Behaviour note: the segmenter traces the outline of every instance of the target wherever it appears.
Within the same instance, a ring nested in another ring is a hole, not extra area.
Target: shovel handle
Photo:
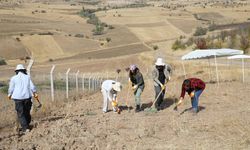
[[[164,89],[162,88],[160,92],[157,96],[153,102],[153,105],[152,103],[151,108],[154,106],[157,100],[162,93]]]

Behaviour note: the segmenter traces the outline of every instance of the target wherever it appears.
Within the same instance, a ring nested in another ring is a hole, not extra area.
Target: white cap
[[[112,86],[114,90],[120,92],[122,88],[121,83],[119,82],[115,82]]]
[[[20,70],[25,70],[24,66],[22,64],[18,64],[16,67],[15,71]]]
[[[157,58],[157,60],[155,64],[155,65],[160,66],[165,66],[165,63],[164,63],[162,58]]]

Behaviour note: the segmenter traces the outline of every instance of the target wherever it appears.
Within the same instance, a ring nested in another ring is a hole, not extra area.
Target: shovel
[[[159,97],[162,93],[163,91],[166,87],[164,88],[162,88],[160,92],[155,99],[152,104],[150,108],[145,109],[145,111],[149,111],[156,112],[157,111],[154,105],[155,105],[156,102]]]
[[[36,98],[35,98],[38,103],[38,106],[34,107],[37,109],[34,111],[37,111],[42,108],[42,105],[38,97]]]
[[[126,105],[128,108],[129,113],[130,111],[130,105],[128,101],[128,100],[130,93],[130,84],[129,83],[131,82],[128,82],[128,89],[126,99]]]

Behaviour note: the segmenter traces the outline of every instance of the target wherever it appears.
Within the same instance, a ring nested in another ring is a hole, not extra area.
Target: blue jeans
[[[141,95],[143,90],[140,88],[136,88],[138,89],[134,92],[135,100],[136,105],[140,105],[141,101]]]
[[[192,109],[196,111],[197,113],[198,111],[198,107],[199,97],[203,91],[204,90],[197,90],[199,91],[195,91],[194,96],[195,97],[191,98]]]

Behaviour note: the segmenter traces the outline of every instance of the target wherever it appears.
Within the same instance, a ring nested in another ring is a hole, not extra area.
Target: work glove
[[[166,86],[162,84],[160,84],[162,90],[164,90]]]
[[[138,87],[138,85],[135,85],[131,88],[134,90],[136,90]]]
[[[193,98],[195,94],[194,95],[194,91],[193,91],[189,94],[190,98]]]

